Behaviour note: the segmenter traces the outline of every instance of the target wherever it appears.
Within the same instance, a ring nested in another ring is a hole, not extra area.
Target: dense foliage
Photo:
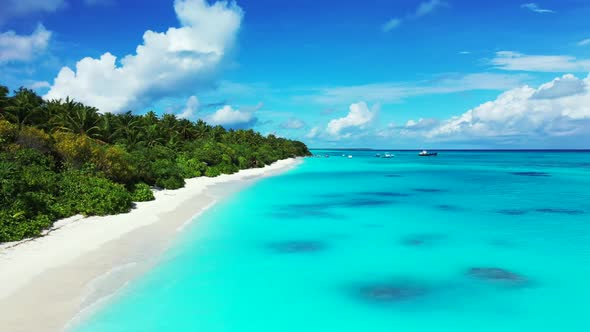
[[[265,137],[252,130],[227,130],[220,126],[211,126],[201,121],[193,122],[167,114],[159,117],[153,111],[141,116],[130,112],[119,114],[100,114],[97,109],[69,99],[45,101],[32,90],[21,88],[11,95],[6,87],[0,85],[0,242],[17,240],[38,235],[57,219],[77,214],[92,215],[103,215],[128,212],[134,201],[146,201],[155,199],[149,186],[171,189],[183,187],[186,178],[234,173],[241,169],[261,167],[284,158],[308,155],[307,147],[302,143],[269,135]]]

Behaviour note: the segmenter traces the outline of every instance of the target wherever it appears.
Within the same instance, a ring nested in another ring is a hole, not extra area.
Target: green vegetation
[[[172,189],[183,187],[185,178],[230,174],[246,168],[262,167],[280,159],[308,155],[309,151],[303,143],[269,135],[265,137],[252,130],[227,130],[220,126],[210,126],[200,120],[196,123],[167,114],[159,117],[153,112],[137,116],[130,112],[119,114],[100,114],[97,109],[69,99],[45,101],[31,90],[22,88],[9,95],[9,89],[0,85],[0,242],[12,241],[37,236],[57,219],[79,214],[88,215],[105,215],[129,212],[133,201],[146,201],[154,199],[150,186]]]

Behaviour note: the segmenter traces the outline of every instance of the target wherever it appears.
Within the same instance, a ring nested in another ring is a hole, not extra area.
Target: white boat
[[[395,155],[390,153],[386,153],[382,155],[381,158],[383,158],[387,159],[395,157]]]
[[[429,152],[426,150],[424,150],[419,153],[419,156],[436,156],[439,154],[436,152]]]
[[[354,157],[352,155],[348,155],[348,159],[352,159]]]

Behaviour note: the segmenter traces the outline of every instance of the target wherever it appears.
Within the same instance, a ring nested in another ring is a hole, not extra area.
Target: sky
[[[263,133],[301,140],[311,147],[398,148],[410,149],[469,148],[590,148],[590,0],[490,1],[452,0],[368,0],[361,1],[309,0],[253,0],[223,1],[189,0],[0,0],[0,83],[14,89],[24,85],[50,100],[70,97],[98,108],[101,112],[170,113],[193,120],[201,119],[231,129],[252,128]]]

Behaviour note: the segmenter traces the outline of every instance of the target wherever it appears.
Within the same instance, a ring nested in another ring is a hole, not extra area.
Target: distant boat
[[[383,158],[387,159],[395,157],[395,155],[390,153],[386,153],[382,155],[381,158]]]
[[[351,159],[354,157],[352,155],[348,155],[348,158]]]
[[[436,152],[429,152],[426,150],[424,150],[419,153],[419,156],[436,156],[439,154]]]
[[[381,157],[381,153],[380,155],[379,153],[374,156],[378,158]]]

